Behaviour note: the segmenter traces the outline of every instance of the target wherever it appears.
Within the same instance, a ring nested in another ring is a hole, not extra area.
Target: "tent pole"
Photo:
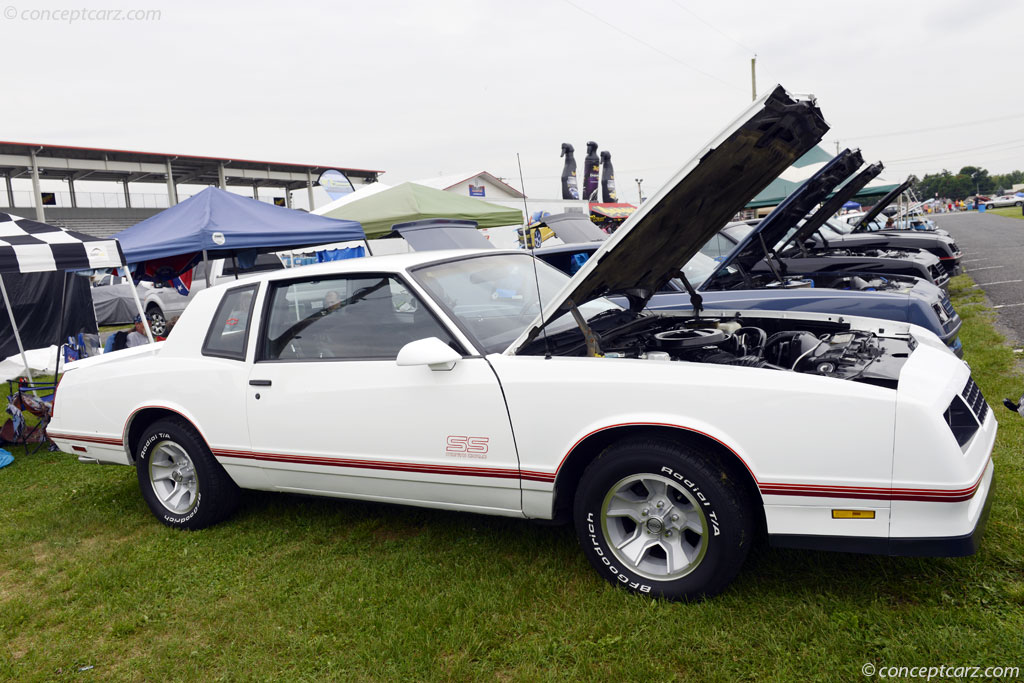
[[[211,287],[211,265],[208,259],[207,250],[203,248],[203,262],[205,265],[205,275],[206,287]]]
[[[232,258],[232,263],[234,271],[234,279],[237,280],[239,279],[238,274],[238,267],[236,257],[233,253]]]
[[[368,239],[364,239],[364,243],[366,248],[366,251],[368,256],[373,256],[372,251],[369,244],[369,240]]]
[[[2,293],[3,298],[9,317],[20,354],[30,383],[35,383],[30,369],[15,318],[4,282],[2,273],[0,275],[0,293]],[[38,395],[33,388],[33,395]]]
[[[56,353],[54,378],[56,379],[59,374],[59,368],[61,356],[61,351],[63,344],[64,338],[63,334],[64,330],[63,326],[64,322],[65,307],[68,273],[64,270],[62,285],[62,296],[60,306],[60,314],[58,326],[57,355]]]
[[[128,279],[138,311],[144,326],[149,343],[154,343],[154,339],[144,310],[130,271],[126,267],[125,269],[128,274]]]

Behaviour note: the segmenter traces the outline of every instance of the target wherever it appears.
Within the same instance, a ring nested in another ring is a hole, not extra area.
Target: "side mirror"
[[[399,366],[414,366],[427,365],[432,371],[449,371],[453,369],[456,362],[462,358],[461,354],[436,337],[430,337],[408,343],[400,349],[395,362]]]

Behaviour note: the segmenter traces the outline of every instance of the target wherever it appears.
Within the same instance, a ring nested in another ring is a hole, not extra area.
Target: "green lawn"
[[[1002,216],[1020,219],[1024,218],[1024,214],[1022,212],[1021,207],[1004,207],[1000,208],[994,208],[985,212]]]
[[[958,559],[906,559],[756,548],[734,585],[724,594],[700,605],[672,604],[634,596],[605,584],[587,565],[570,528],[464,514],[277,494],[250,493],[234,519],[202,532],[182,533],[164,527],[147,511],[130,468],[79,465],[70,454],[21,455],[0,477],[0,679],[33,680],[424,680],[695,680],[862,681],[861,666],[1024,665],[1024,421],[999,406],[1002,396],[1018,397],[1024,387],[1013,352],[994,330],[979,291],[962,275],[952,282],[969,363],[1001,422],[996,452],[997,486],[986,537],[979,555]],[[285,429],[309,429],[300,420]]]

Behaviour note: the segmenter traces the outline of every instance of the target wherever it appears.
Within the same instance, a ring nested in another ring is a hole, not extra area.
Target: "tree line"
[[[958,200],[979,194],[984,195],[1004,191],[1009,192],[1013,184],[1024,183],[1024,171],[1016,170],[1009,173],[992,175],[984,168],[972,166],[964,166],[958,173],[954,174],[945,169],[938,173],[925,175],[921,180],[915,176],[911,176],[913,190],[921,199],[938,197]]]

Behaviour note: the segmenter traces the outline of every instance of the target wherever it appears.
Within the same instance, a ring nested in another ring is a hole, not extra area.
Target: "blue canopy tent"
[[[209,187],[196,195],[145,220],[115,235],[120,244],[127,263],[134,265],[135,279],[170,280],[193,267],[201,259],[236,258],[243,267],[252,262],[257,253],[336,242],[365,240],[364,232],[359,222],[324,217],[273,205],[215,188]]]
[[[843,209],[852,210],[858,210],[862,208],[860,204],[851,200],[844,203],[842,207]]]

